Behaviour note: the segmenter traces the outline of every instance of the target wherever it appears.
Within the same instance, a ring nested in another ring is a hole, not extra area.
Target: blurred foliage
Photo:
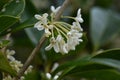
[[[120,80],[120,71],[119,73],[120,67],[120,19],[120,0],[71,0],[71,4],[69,6],[62,15],[66,15],[76,16],[76,12],[78,8],[81,8],[82,12],[82,16],[84,20],[84,23],[80,25],[82,26],[84,30],[83,43],[82,43],[76,47],[76,51],[71,51],[69,54],[63,55],[59,53],[57,55],[53,50],[49,51],[45,51],[44,49],[45,47],[48,43],[48,41],[45,42],[39,53],[36,57],[32,64],[34,65],[34,71],[29,74],[25,76],[27,78],[24,80],[45,80],[46,78],[45,74],[48,72],[51,73],[52,78],[59,73],[62,73],[59,76],[58,80],[112,80]],[[16,53],[15,57],[23,62],[25,62],[25,61],[32,50],[38,42],[38,41],[41,37],[43,33],[43,32],[38,31],[35,29],[33,27],[37,20],[34,17],[35,14],[41,14],[45,12],[49,13],[50,11],[50,6],[52,5],[56,6],[56,7],[61,5],[62,4],[64,0],[0,0],[0,49],[7,46],[10,40],[10,43],[8,47],[8,48],[13,49],[15,50],[17,54]],[[6,58],[3,54],[3,52],[0,52],[0,71],[8,73],[15,77],[16,73],[10,66],[7,59]],[[12,33],[9,41],[4,39],[8,33]],[[56,62],[60,65],[53,72],[52,69]],[[70,22],[72,21],[67,21]]]

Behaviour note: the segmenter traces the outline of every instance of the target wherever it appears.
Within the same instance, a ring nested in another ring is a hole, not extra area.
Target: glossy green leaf
[[[31,2],[30,0],[26,0],[26,4],[25,9],[21,17],[21,21],[22,23],[17,27],[16,27],[14,31],[16,31],[26,28],[27,28],[29,29],[25,29],[25,31],[33,44],[36,45],[41,36],[41,32],[40,31],[36,31],[38,30],[33,28],[28,28],[29,27],[33,27],[34,25],[38,20],[35,19],[34,16],[37,12],[35,8]]]
[[[93,58],[108,58],[118,60],[120,60],[120,55],[119,57],[120,53],[120,49],[109,49],[111,50],[106,50],[98,54],[93,56]]]
[[[9,16],[0,16],[0,34],[4,31],[9,28],[19,20],[18,18]]]
[[[31,2],[30,0],[26,0],[26,4],[24,5],[26,5],[24,10],[21,16],[21,24],[16,27],[13,31],[13,32],[17,32],[16,31],[24,29],[24,28],[33,27],[34,25],[38,20],[35,19],[34,16],[37,12],[35,8]]]
[[[19,16],[23,11],[25,7],[25,0],[11,0],[11,2],[4,7],[5,9],[5,11],[0,13],[0,15],[6,15],[15,16]]]
[[[120,30],[120,25],[119,21],[120,23],[120,18],[118,14],[110,10],[107,10],[99,8],[93,8],[91,11],[91,29],[90,27],[92,43],[93,43],[95,49],[97,49],[101,46],[107,44],[105,43],[110,42],[111,39],[115,37]]]
[[[74,73],[82,72],[80,73],[90,70],[92,71],[97,70],[101,70],[105,69],[103,70],[109,69],[120,70],[120,59],[118,55],[120,55],[120,51],[119,49],[115,49],[113,50],[109,50],[105,51],[100,54],[98,54],[92,57],[93,56],[89,57],[91,56],[85,58],[81,58],[77,60],[72,60],[74,61],[67,62],[61,65],[53,72],[53,76],[58,73],[58,72],[63,71],[63,75],[62,73],[60,77],[61,80],[64,76]],[[70,69],[69,71],[67,70]]]
[[[91,57],[89,56],[87,57],[81,58],[77,60],[72,60],[74,61],[67,62],[61,65],[53,72],[53,76],[60,71],[67,69],[71,67],[72,67],[76,66],[74,67],[79,66],[84,66],[90,64],[91,64],[93,63],[89,61]]]
[[[7,59],[3,54],[4,53],[0,52],[0,70],[8,73],[11,75],[16,76],[16,74],[17,74],[15,70],[13,70],[9,63]]]
[[[110,59],[106,58],[94,58],[89,61],[91,61],[95,62],[95,63],[104,65],[112,67],[120,70],[120,61],[112,59],[108,58]]]
[[[115,70],[108,69],[104,70],[105,69],[101,70],[89,70],[87,71],[74,73],[69,76],[74,77],[79,79],[84,78],[90,79],[101,80],[120,80],[120,72],[119,72]]]
[[[29,19],[25,21],[24,22],[19,24],[17,27],[12,30],[12,32],[14,32],[25,29],[26,28],[33,27],[34,25],[37,21],[35,18],[30,18],[32,19]]]

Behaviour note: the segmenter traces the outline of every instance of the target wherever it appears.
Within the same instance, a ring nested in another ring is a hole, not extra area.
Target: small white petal
[[[77,18],[76,16],[76,20],[77,20],[81,23],[85,22],[84,21],[81,17],[82,16],[78,16]]]
[[[63,38],[62,37],[61,35],[58,35],[56,41],[60,42]]]
[[[7,57],[10,61],[14,61],[16,59],[12,56],[7,56]]]
[[[53,6],[51,6],[51,11],[54,12],[55,11],[55,7]]]
[[[83,22],[83,20],[81,16],[81,9],[78,9],[76,19],[75,17],[76,21],[77,21],[81,23]]]
[[[51,44],[50,44],[44,49],[48,51],[49,50],[54,46]]]
[[[46,14],[45,12],[43,15],[43,18],[47,18],[48,16],[47,12]]]
[[[56,80],[60,77],[57,75],[55,75],[53,79],[54,80]]]
[[[53,6],[51,6],[51,11],[55,14],[58,12],[61,7],[62,6],[60,6],[55,9],[55,7]]]
[[[51,74],[50,73],[46,73],[46,77],[49,79],[51,79]]]
[[[79,16],[81,13],[81,9],[79,8],[77,12],[77,16]]]
[[[71,28],[72,29],[78,30],[79,31],[83,31],[82,27],[81,26],[78,21],[77,22],[73,22],[73,24]]]
[[[48,28],[45,29],[46,37],[48,37],[52,34],[51,33]]]
[[[59,47],[58,43],[55,43],[54,47],[53,47],[56,53],[60,52],[59,51]]]
[[[58,12],[61,7],[62,6],[60,6],[56,8],[56,14]]]
[[[54,63],[54,64],[51,71],[53,72],[57,67],[58,69],[59,64],[58,63]]]
[[[81,39],[79,39],[79,42],[83,42],[83,40]]]
[[[43,17],[38,14],[36,14],[35,17],[36,19],[41,20],[42,18]]]
[[[68,53],[68,52],[65,45],[63,45],[63,51],[64,53]]]
[[[33,26],[39,30],[43,30],[44,28],[43,24],[42,26],[40,22],[38,22]]]

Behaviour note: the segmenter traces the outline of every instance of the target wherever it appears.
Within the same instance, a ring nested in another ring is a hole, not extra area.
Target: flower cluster
[[[17,71],[18,73],[23,66],[23,63],[22,65],[21,61],[16,60],[13,56],[15,53],[15,51],[13,50],[7,50],[6,53],[8,61],[9,59],[10,65],[11,65],[14,70],[15,68],[16,73]],[[5,74],[5,76],[3,75],[4,76],[3,80],[14,80],[14,78],[9,75],[6,76]],[[26,70],[24,74],[26,75],[27,73],[31,72],[33,67],[30,65],[27,70]],[[20,79],[20,80],[24,80],[24,76],[23,75]]]
[[[50,38],[50,44],[44,49],[46,50],[50,50],[52,48],[54,49],[56,53],[67,53],[71,50],[75,50],[76,45],[77,45],[84,40],[81,39],[81,38],[83,34],[82,32],[83,30],[80,24],[81,22],[82,24],[83,20],[81,16],[81,9],[78,9],[77,14],[77,16],[75,17],[66,16],[62,16],[62,18],[69,18],[74,20],[75,21],[71,24],[64,22],[60,21],[56,21],[54,20],[56,15],[60,8],[61,7],[57,7],[56,10],[54,6],[51,6],[51,9],[52,13],[50,14],[50,19],[48,19],[48,15],[49,16],[47,13],[45,13],[42,15],[36,14],[35,17],[37,20],[40,20],[33,26],[39,30],[39,31],[44,30],[45,34],[45,36]]]

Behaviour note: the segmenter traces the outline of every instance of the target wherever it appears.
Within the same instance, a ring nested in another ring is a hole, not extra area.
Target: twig
[[[55,19],[55,20],[59,20],[62,14],[67,7],[71,0],[65,0],[60,9],[57,13]]]
[[[36,55],[40,50],[40,48],[41,48],[43,43],[44,43],[46,39],[47,38],[43,35],[39,41],[39,42],[36,47],[35,47],[30,55],[25,63],[20,71],[17,75],[17,77],[13,80],[18,80],[24,73],[29,66]],[[71,0],[65,0],[63,4],[57,14],[55,18],[55,20],[59,20],[61,15],[66,8],[70,1]]]
[[[46,39],[47,38],[43,35],[39,41],[39,42],[33,50],[32,52],[26,61],[22,68],[17,75],[17,77],[13,80],[18,80],[24,73],[29,66],[36,55],[40,50],[40,49],[42,46],[42,45]]]

